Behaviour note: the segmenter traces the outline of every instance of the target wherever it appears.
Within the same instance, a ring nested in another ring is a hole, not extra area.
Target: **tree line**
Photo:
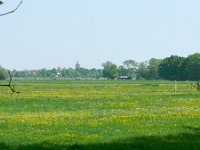
[[[13,71],[14,77],[21,78],[33,77],[34,78],[68,78],[101,78],[102,76],[102,69],[98,69],[92,68],[94,69],[79,68],[75,69],[71,68],[65,69],[67,68],[63,68],[57,67],[59,68],[47,69],[44,68],[40,70],[29,70],[17,71],[15,70]]]
[[[196,53],[185,57],[174,55],[161,59],[151,58],[150,60],[141,62],[137,62],[133,60],[127,60],[122,63],[122,65],[118,66],[110,61],[104,62],[102,65],[102,69],[95,69],[79,68],[75,69],[71,68],[59,68],[61,67],[51,69],[29,70],[18,71],[16,70],[11,71],[13,77],[20,78],[31,78],[29,77],[36,78],[93,78],[97,79],[101,78],[116,79],[120,79],[153,80],[163,79],[170,80],[193,80],[197,81],[200,80],[200,53]],[[8,75],[3,67],[0,67],[0,79],[7,79]]]
[[[183,57],[175,55],[170,56],[163,59],[157,59],[153,58],[148,61],[146,61],[138,63],[133,60],[128,60],[124,61],[122,66],[117,67],[116,65],[109,61],[103,64],[103,76],[111,79],[123,76],[134,79],[139,79],[154,80],[161,79],[172,80],[176,80],[180,81],[187,80],[197,81],[200,80],[200,53],[196,53],[185,57]]]

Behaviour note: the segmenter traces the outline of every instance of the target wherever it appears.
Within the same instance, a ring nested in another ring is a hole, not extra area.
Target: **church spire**
[[[79,69],[80,67],[80,65],[77,59],[77,62],[75,66],[76,69]]]

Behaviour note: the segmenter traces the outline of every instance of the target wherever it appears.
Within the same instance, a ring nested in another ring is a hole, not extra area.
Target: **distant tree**
[[[195,53],[197,54],[189,55],[186,59],[185,68],[187,75],[187,79],[192,80],[200,80],[200,53]]]
[[[45,68],[42,69],[37,72],[39,72],[39,76],[42,77],[47,77],[47,69]]]
[[[8,73],[7,70],[0,66],[0,80],[4,80],[8,77]]]
[[[116,78],[118,74],[118,70],[116,65],[109,61],[106,62],[102,64],[103,68],[102,73],[104,78],[105,77],[111,79],[112,79]]]
[[[62,78],[63,77],[67,77],[68,75],[68,70],[65,68],[64,67],[61,71]]]
[[[123,66],[121,66],[123,65],[119,66],[118,71],[119,77],[124,76],[128,76],[128,69],[127,69]]]
[[[15,75],[13,76],[16,77],[25,77],[25,75],[24,71],[16,71]]]
[[[184,76],[183,77],[184,71],[182,66],[185,60],[185,58],[183,57],[173,55],[171,56],[166,58],[162,60],[162,61],[159,66],[159,73],[160,77],[165,79],[172,80],[183,80]]]
[[[92,70],[91,68],[88,72],[88,77],[93,78],[99,79],[101,76],[101,72],[98,72],[100,71],[94,68]]]
[[[147,79],[148,71],[148,62],[147,61],[139,63],[137,71],[137,74],[136,79],[138,80],[143,79]]]
[[[75,69],[71,68],[70,68],[66,70],[66,76],[64,77],[75,78]]]
[[[149,61],[148,68],[148,76],[147,74],[148,78],[148,79],[153,80],[155,80],[159,78],[159,74],[158,69],[159,71],[159,66],[162,60],[160,59],[151,58]]]
[[[130,78],[135,78],[136,74],[136,71],[138,67],[138,63],[136,61],[132,60],[127,60],[123,62],[124,67],[127,69],[127,76],[132,77]]]
[[[82,68],[82,67],[78,69],[79,71],[79,77],[86,78],[90,77],[90,70],[85,68]],[[76,70],[77,70],[77,69],[76,68]]]
[[[0,1],[0,5],[4,4],[3,3],[3,1]]]
[[[57,70],[58,69],[54,68],[50,71],[50,77],[56,77],[57,75]]]
[[[185,71],[187,75],[187,79],[195,81],[197,81],[197,89],[200,90],[200,81],[199,83],[200,79],[200,53],[196,53],[192,55],[190,55],[186,58],[185,65]]]
[[[101,69],[97,69],[98,75],[97,79],[98,77],[98,79],[103,77],[103,72],[102,74],[103,70]]]

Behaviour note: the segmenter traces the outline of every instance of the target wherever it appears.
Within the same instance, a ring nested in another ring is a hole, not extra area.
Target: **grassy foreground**
[[[16,89],[20,91],[20,94],[13,94],[5,87],[0,87],[0,149],[7,150],[49,150],[69,150],[136,150],[172,150],[186,150],[200,150],[200,95],[190,83],[178,83],[177,88],[177,93],[173,92],[173,82],[147,81],[142,82],[132,81],[87,81],[51,80],[38,81],[36,80],[23,80],[19,81],[15,81]]]

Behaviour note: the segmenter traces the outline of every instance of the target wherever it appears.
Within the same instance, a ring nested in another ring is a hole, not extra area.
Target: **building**
[[[80,67],[80,65],[78,61],[77,62],[75,66],[75,69],[79,69]]]

